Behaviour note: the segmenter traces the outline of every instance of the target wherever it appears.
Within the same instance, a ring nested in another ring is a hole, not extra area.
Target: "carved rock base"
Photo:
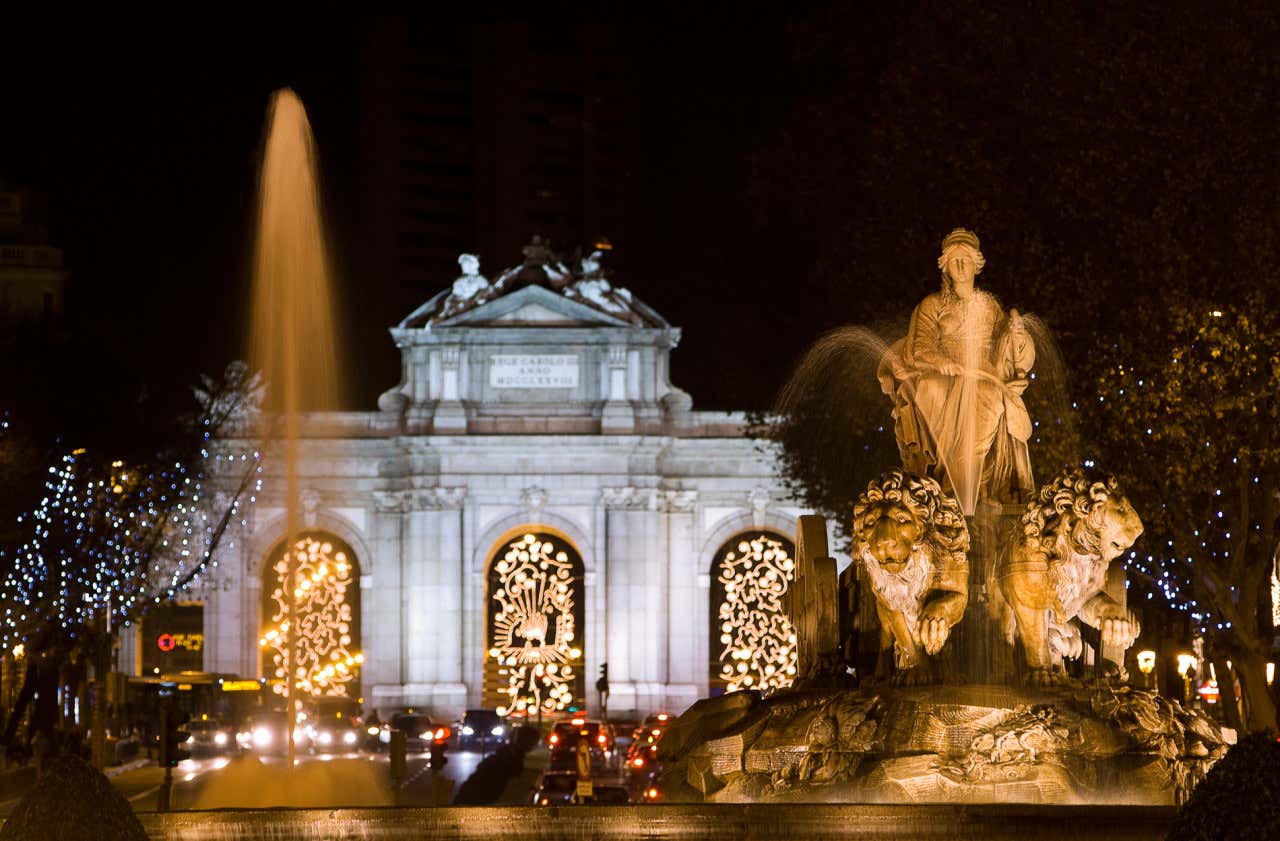
[[[1043,689],[996,686],[951,686],[784,690],[763,700],[754,692],[740,692],[698,702],[671,726],[661,745],[664,791],[667,801],[902,803],[992,803],[1170,805],[1181,802],[1235,739],[1235,733],[1150,691],[1101,682]]]

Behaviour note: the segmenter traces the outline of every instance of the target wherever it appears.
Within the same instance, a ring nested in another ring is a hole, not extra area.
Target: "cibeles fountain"
[[[938,263],[943,287],[915,307],[906,335],[892,342],[866,341],[867,333],[844,334],[845,352],[873,352],[877,382],[890,399],[901,464],[890,466],[862,490],[850,515],[853,563],[838,576],[822,517],[801,516],[797,531],[796,570],[787,605],[797,637],[798,677],[789,688],[766,692],[742,690],[699,701],[674,723],[660,744],[665,799],[678,802],[975,803],[1169,805],[1180,802],[1234,741],[1234,733],[1156,693],[1131,686],[1123,663],[1141,628],[1125,604],[1122,556],[1142,533],[1143,524],[1113,477],[1065,469],[1035,488],[1028,444],[1034,426],[1024,401],[1042,332],[1031,317],[1008,311],[973,283],[984,262],[977,235],[959,228],[944,238]],[[873,674],[854,674],[850,627],[880,650]],[[796,375],[801,379],[842,351],[820,341]],[[1071,677],[1063,664],[1083,659],[1092,665]]]

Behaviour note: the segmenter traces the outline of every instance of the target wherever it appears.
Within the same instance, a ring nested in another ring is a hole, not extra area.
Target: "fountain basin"
[[[467,839],[507,837],[517,832],[521,839],[704,839],[718,841],[781,839],[936,839],[940,841],[989,839],[1111,841],[1164,838],[1176,810],[1164,807],[979,805],[961,806],[927,805],[725,804],[638,805],[634,806],[397,808],[312,810],[232,810],[139,815],[149,837],[158,841],[236,841],[255,838],[282,841],[429,839]]]

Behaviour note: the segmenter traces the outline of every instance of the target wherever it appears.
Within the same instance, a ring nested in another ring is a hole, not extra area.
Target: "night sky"
[[[1089,219],[1068,230],[1037,201],[1039,165],[1070,137],[1051,129],[1028,133],[1001,100],[1024,65],[1062,63],[1036,12],[987,13],[909,3],[895,9],[747,4],[713,4],[697,8],[649,5],[585,12],[616,23],[624,33],[635,98],[634,222],[621,238],[639,246],[617,256],[618,279],[686,332],[673,358],[673,381],[693,394],[696,408],[767,407],[797,355],[822,330],[852,320],[899,317],[936,284],[936,243],[954,225],[973,227],[983,236],[992,288],[1016,304],[1020,290],[1001,249],[1022,232],[1010,213],[1025,214],[1028,237],[1063,251],[1063,237],[1090,238]],[[33,25],[0,49],[5,115],[0,137],[0,180],[52,194],[55,244],[63,247],[71,273],[68,325],[94,342],[79,375],[157,407],[185,399],[181,385],[243,353],[254,179],[266,105],[271,90],[291,85],[308,107],[319,146],[341,298],[360,301],[340,315],[359,382],[351,408],[372,409],[377,394],[398,380],[398,357],[384,329],[453,279],[453,265],[412,290],[363,274],[353,249],[358,124],[356,22],[324,5],[299,17],[174,22],[166,35],[148,27]],[[1097,3],[1081,12],[1102,40],[1142,30],[1143,13],[1115,21]],[[946,156],[958,147],[975,160],[1013,162],[994,175]],[[916,149],[921,172],[904,171],[887,150]]]

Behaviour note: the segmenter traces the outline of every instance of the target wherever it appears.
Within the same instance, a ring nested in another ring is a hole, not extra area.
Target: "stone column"
[[[465,394],[465,385],[463,378],[461,351],[458,346],[443,346],[439,351],[441,362],[441,376],[439,402],[435,411],[432,430],[437,434],[465,434],[467,427],[466,413],[461,401]]]
[[[404,600],[406,637],[403,645],[407,658],[405,693],[407,703],[427,706],[438,715],[452,715],[466,709],[466,692],[459,653],[463,644],[463,571],[460,510],[465,494],[464,488],[430,488],[412,493],[404,555],[405,559]]]
[[[602,434],[632,434],[635,430],[635,412],[628,398],[628,350],[626,346],[615,345],[608,348],[606,369],[608,378],[605,384],[606,400],[602,411],[601,428]]]
[[[628,487],[603,489],[603,500],[606,510],[606,539],[604,550],[607,585],[606,600],[609,634],[606,646],[611,692],[609,703],[611,714],[623,715],[636,710],[641,688],[638,684],[652,684],[656,668],[651,668],[654,650],[655,618],[645,615],[651,610],[645,582],[655,568],[653,536],[657,526],[656,490]]]
[[[363,570],[372,568],[374,573],[362,575],[362,645],[365,658],[362,681],[368,706],[379,707],[399,706],[403,699],[403,685],[405,681],[402,615],[403,538],[407,500],[404,492],[374,492],[375,507],[370,522],[370,546],[377,559],[360,559]]]
[[[699,564],[696,541],[697,490],[671,490],[662,492],[660,505],[665,520],[667,575],[663,618],[666,638],[664,688],[661,707],[672,713],[681,712],[702,696],[702,686],[706,681],[706,657],[699,654],[708,632],[705,622],[697,622],[697,599],[706,599],[706,594],[699,586]]]

